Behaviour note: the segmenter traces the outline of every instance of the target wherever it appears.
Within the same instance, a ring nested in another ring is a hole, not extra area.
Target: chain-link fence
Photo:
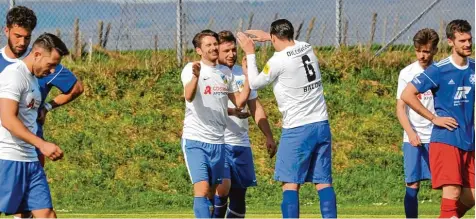
[[[186,47],[191,48],[191,39],[196,32],[207,28],[217,31],[228,29],[234,31],[252,28],[268,30],[271,22],[277,18],[285,18],[294,23],[298,39],[307,41],[314,45],[327,46],[336,45],[336,2],[341,2],[341,44],[350,45],[374,43],[383,44],[391,39],[436,0],[340,0],[222,0],[182,0],[182,38]],[[84,43],[105,44],[107,49],[116,50],[161,49],[175,49],[177,44],[177,8],[179,0],[15,0],[15,4],[30,7],[36,12],[39,20],[37,28],[34,32],[34,37],[45,31],[59,34],[69,45],[73,45],[75,20],[78,19],[80,38]],[[418,29],[430,27],[444,34],[444,25],[453,19],[466,19],[474,26],[475,0],[442,0],[413,25],[394,43],[403,44],[411,44],[411,38]],[[5,13],[8,9],[10,0],[4,0],[0,7]],[[99,26],[101,20],[103,24],[101,32]],[[0,22],[5,23],[3,15]],[[110,24],[110,31],[106,34]]]

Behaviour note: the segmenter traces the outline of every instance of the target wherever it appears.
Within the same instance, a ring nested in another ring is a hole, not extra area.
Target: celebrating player
[[[255,39],[261,41],[271,41],[276,51],[273,56],[267,63],[260,74],[256,68],[254,41],[243,33],[238,33],[238,41],[243,51],[247,54],[248,74],[251,89],[259,89],[272,83],[279,110],[283,115],[283,128],[277,155],[275,171],[275,179],[283,183],[283,199],[281,207],[283,218],[299,218],[299,201],[298,194],[301,184],[312,182],[318,192],[322,218],[336,218],[337,214],[335,193],[332,186],[331,161],[331,134],[328,119],[327,109],[323,94],[323,88],[317,58],[310,43],[294,41],[294,28],[288,20],[280,19],[272,22],[270,34],[256,30],[246,32],[255,35]]]
[[[211,214],[209,210],[215,191],[216,186],[221,183],[223,177],[225,164],[225,144],[224,136],[228,111],[228,100],[231,100],[238,109],[242,109],[247,102],[250,91],[247,81],[245,83],[242,92],[238,92],[238,88],[233,75],[229,69],[217,67],[218,53],[218,34],[209,30],[204,30],[197,34],[193,39],[193,44],[197,52],[201,57],[201,61],[187,64],[182,72],[181,77],[184,88],[184,96],[186,101],[184,125],[182,139],[182,148],[184,152],[184,157],[194,188],[194,213],[197,218],[210,218]]]

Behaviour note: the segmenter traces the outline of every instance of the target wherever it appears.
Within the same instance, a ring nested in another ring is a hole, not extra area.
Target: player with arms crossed
[[[474,112],[475,102],[474,85],[475,81],[474,72],[475,67],[474,60],[470,59],[472,46],[471,26],[466,20],[453,20],[447,25],[446,34],[449,44],[452,48],[451,56],[431,66],[409,83],[401,95],[401,99],[416,112],[434,124],[431,136],[429,151],[430,166],[433,189],[442,189],[442,195],[440,215],[441,218],[461,217],[474,206],[474,192],[475,180],[474,151],[475,147]],[[434,96],[435,114],[423,106],[417,96],[431,90]]]
[[[213,218],[224,218],[225,214],[227,218],[244,218],[246,210],[246,202],[245,200],[247,188],[253,186],[257,186],[250,140],[248,134],[249,129],[248,118],[251,114],[247,112],[246,106],[243,111],[236,108],[231,101],[228,101],[228,114],[226,130],[225,129],[226,158],[225,173],[222,184],[218,185],[214,203],[214,213]],[[219,34],[219,62],[222,67],[230,69],[241,92],[248,77],[245,76],[246,66],[241,67],[236,64],[237,56],[236,37],[229,31],[221,31]],[[266,138],[266,144],[268,152],[272,158],[276,152],[276,145],[264,110],[258,99],[257,91],[251,91],[247,103],[247,105],[256,123]],[[227,207],[228,197],[231,201],[227,211]],[[245,60],[242,64],[246,64]]]
[[[42,101],[37,78],[44,77],[54,72],[57,65],[61,62],[61,58],[69,53],[63,42],[53,34],[44,33],[34,42],[32,50],[23,60],[7,67],[0,76],[0,180],[0,212],[7,214],[13,214],[31,211],[35,218],[55,218],[56,214],[53,209],[50,192],[44,171],[39,162],[35,147],[43,154],[53,161],[63,158],[63,151],[55,144],[47,142],[35,135],[37,128],[38,109]]]
[[[438,52],[439,35],[432,29],[422,29],[416,33],[413,39],[417,61],[404,68],[399,74],[397,96],[396,113],[400,123],[404,130],[403,146],[402,146],[404,157],[404,166],[406,189],[404,200],[405,213],[407,218],[418,218],[418,200],[417,196],[420,186],[420,181],[431,179],[429,167],[429,158],[428,154],[431,132],[433,126],[431,122],[418,114],[407,106],[404,101],[399,98],[407,85],[416,75],[420,74],[433,63],[433,56]],[[420,101],[430,112],[434,113],[434,103],[432,91],[429,90],[418,96]]]
[[[16,6],[9,10],[6,16],[6,24],[4,31],[7,38],[7,45],[0,50],[0,72],[9,65],[18,62],[28,55],[30,51],[29,46],[32,32],[36,26],[37,18],[34,12],[30,9],[23,6]],[[43,139],[43,127],[47,113],[53,109],[68,103],[75,99],[77,97],[83,93],[83,86],[73,73],[62,65],[58,65],[54,73],[42,78],[39,78],[38,81],[42,98],[42,102],[39,109],[38,128],[37,135]],[[47,103],[45,101],[52,87],[58,88],[62,93],[55,97],[54,99]],[[41,165],[44,165],[44,156],[37,150]]]
[[[181,75],[181,79],[184,87],[184,96],[186,101],[184,125],[182,139],[182,148],[184,153],[184,157],[194,188],[194,213],[197,218],[210,218],[211,214],[210,210],[215,192],[216,186],[221,183],[223,177],[225,164],[225,143],[224,136],[228,114],[228,100],[231,100],[238,109],[242,109],[247,102],[250,91],[247,80],[241,93],[239,92],[232,71],[217,67],[218,53],[218,34],[208,29],[196,34],[192,41],[197,53],[201,56],[201,61],[187,64],[183,70]]]
[[[299,187],[306,182],[312,182],[319,194],[322,218],[337,218],[336,197],[332,184],[331,133],[328,121],[327,108],[323,93],[323,88],[317,58],[310,43],[294,41],[294,28],[288,20],[282,19],[272,22],[270,34],[257,30],[246,32],[257,36],[256,40],[263,41],[270,40],[276,51],[260,74],[257,70],[255,56],[254,41],[243,33],[238,33],[238,41],[243,50],[247,54],[248,74],[251,89],[260,89],[272,83],[279,110],[283,115],[283,128],[277,155],[275,171],[275,179],[283,183],[283,199],[281,207],[283,218],[299,218]]]

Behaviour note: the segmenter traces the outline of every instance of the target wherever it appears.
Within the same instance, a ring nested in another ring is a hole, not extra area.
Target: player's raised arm
[[[238,42],[240,46],[246,54],[247,62],[247,67],[248,77],[250,89],[257,90],[255,89],[260,89],[267,85],[271,83],[276,79],[279,74],[280,69],[274,66],[280,66],[278,65],[273,66],[272,73],[270,67],[269,62],[268,62],[261,73],[258,71],[256,62],[255,49],[254,41],[243,33],[240,32],[237,34],[238,38]]]
[[[247,63],[246,57],[243,57],[242,64],[243,74],[245,78],[243,89],[239,92],[230,93],[228,94],[229,98],[236,107],[238,109],[243,109],[247,102],[251,91],[249,84],[249,80],[247,76],[247,66],[246,61]],[[232,74],[232,80],[230,83],[230,90],[238,90],[238,88],[234,79],[234,77]]]
[[[251,39],[254,41],[262,42],[271,41],[271,38],[270,33],[260,30],[246,30],[245,33],[251,35]]]
[[[184,96],[186,100],[186,101],[191,102],[194,100],[195,94],[197,89],[198,81],[200,73],[201,66],[199,61],[197,61],[192,63],[191,69],[186,67],[183,71],[182,74],[182,81],[184,84]]]

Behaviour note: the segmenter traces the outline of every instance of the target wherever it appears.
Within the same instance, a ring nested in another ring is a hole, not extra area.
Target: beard
[[[471,56],[472,52],[470,52],[466,53],[465,50],[461,49],[462,50],[457,49],[455,50],[458,55],[462,57],[466,57]]]
[[[8,41],[8,46],[10,50],[14,53],[16,57],[20,57],[25,54],[25,52],[28,50],[26,49],[22,50],[24,51],[18,51],[13,44],[10,39],[6,40]]]

